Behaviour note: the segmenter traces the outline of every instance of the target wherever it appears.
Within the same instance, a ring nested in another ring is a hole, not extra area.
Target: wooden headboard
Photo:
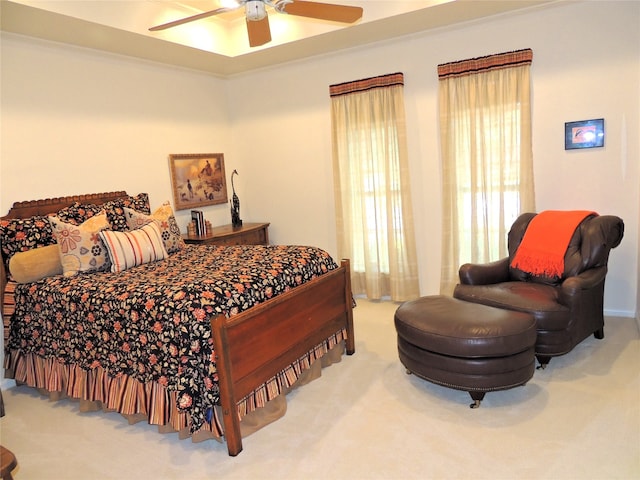
[[[39,215],[46,215],[54,213],[77,202],[84,204],[101,204],[122,198],[127,198],[128,194],[124,191],[118,191],[114,192],[108,192],[89,194],[76,195],[46,199],[15,202],[7,214],[0,219],[14,219],[27,218]],[[5,263],[3,258],[0,267],[0,309],[4,303],[4,293],[6,281]]]
[[[128,197],[128,194],[124,191],[119,191],[115,192],[109,192],[90,194],[77,195],[46,199],[15,202],[5,217],[0,217],[2,219],[13,219],[26,218],[37,215],[46,215],[51,213],[55,213],[64,208],[72,205],[76,202],[86,204],[102,204],[110,201]]]

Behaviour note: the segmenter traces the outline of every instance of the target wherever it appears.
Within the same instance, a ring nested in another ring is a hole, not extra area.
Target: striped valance
[[[524,65],[530,65],[532,61],[533,53],[531,49],[524,49],[516,51],[497,54],[438,65],[438,75],[440,79],[452,77],[468,75],[498,69]]]
[[[403,73],[394,73],[365,79],[364,79],[337,84],[330,86],[330,96],[333,97],[347,94],[356,93],[377,88],[382,88],[397,85],[404,85]]]

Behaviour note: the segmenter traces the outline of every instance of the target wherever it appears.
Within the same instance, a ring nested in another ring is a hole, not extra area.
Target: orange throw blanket
[[[542,211],[531,220],[511,263],[511,267],[536,275],[543,275],[551,277],[561,277],[564,271],[564,257],[569,243],[577,227],[583,219],[590,215],[597,214],[591,211]]]

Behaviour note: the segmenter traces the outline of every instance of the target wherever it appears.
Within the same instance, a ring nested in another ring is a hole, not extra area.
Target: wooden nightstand
[[[232,225],[226,225],[213,228],[210,234],[202,236],[195,236],[183,235],[184,243],[191,244],[231,245],[269,245],[268,231],[269,223],[244,223],[240,228],[233,228]]]

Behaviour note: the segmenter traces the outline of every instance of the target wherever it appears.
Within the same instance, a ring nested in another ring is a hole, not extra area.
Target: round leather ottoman
[[[536,322],[530,314],[489,307],[444,296],[427,296],[401,304],[396,311],[394,320],[397,333],[399,358],[409,373],[413,373],[433,383],[460,390],[468,391],[474,401],[470,406],[474,408],[478,407],[486,392],[506,389],[525,384],[533,375],[535,367]]]

